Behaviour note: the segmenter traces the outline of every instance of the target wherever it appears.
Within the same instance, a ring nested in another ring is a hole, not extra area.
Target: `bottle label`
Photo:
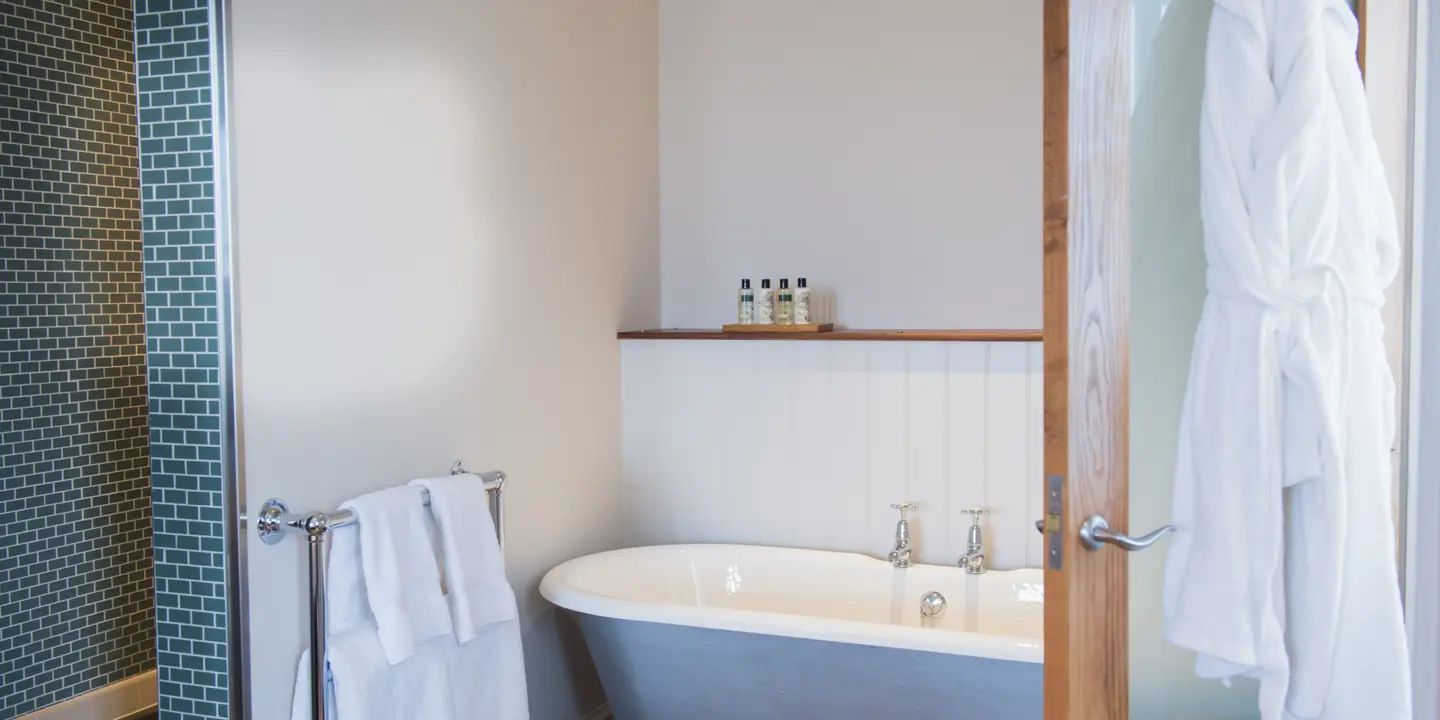
[[[773,324],[774,320],[774,293],[770,290],[762,289],[758,295],[755,309],[756,321],[760,324]]]
[[[810,311],[810,294],[807,290],[796,293],[794,304],[793,313],[795,324],[808,324],[812,323]]]

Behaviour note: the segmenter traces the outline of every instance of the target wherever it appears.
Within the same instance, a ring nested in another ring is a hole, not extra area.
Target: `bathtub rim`
[[[855,553],[743,544],[696,543],[643,546],[594,553],[567,561],[547,571],[540,584],[540,594],[550,603],[573,612],[616,619],[880,647],[1039,664],[1043,664],[1044,652],[1042,639],[949,630],[944,631],[908,626],[760,611],[686,605],[650,600],[616,598],[582,591],[568,582],[568,575],[587,559],[644,548],[771,549],[861,558],[881,562],[866,555]],[[918,564],[914,567],[944,567]],[[1005,573],[1014,571],[995,570],[991,573]]]

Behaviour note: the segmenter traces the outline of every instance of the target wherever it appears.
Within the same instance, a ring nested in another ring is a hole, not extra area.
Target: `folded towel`
[[[412,481],[409,485],[428,489],[431,509],[440,537],[441,554],[448,600],[455,637],[460,644],[468,643],[483,628],[490,624],[514,620],[518,617],[515,595],[507,580],[493,520],[489,512],[488,495],[479,477],[468,474]]]
[[[455,646],[454,638],[447,634],[420,644],[406,661],[392,666],[381,644],[378,628],[368,603],[362,564],[362,541],[359,527],[351,526],[331,531],[327,576],[328,592],[327,707],[335,720],[467,720],[471,717],[452,714],[454,693],[449,677],[447,648]],[[307,649],[301,657],[292,704],[291,720],[310,720],[309,653]]]
[[[406,485],[370,493],[341,504],[356,513],[365,592],[386,660],[392,665],[401,663],[415,653],[417,647],[426,640],[453,633],[450,612],[442,590],[434,551],[428,536],[420,487]]]
[[[376,632],[376,623],[368,601],[362,567],[360,533],[358,527],[351,525],[330,531],[327,558],[327,619],[328,638],[360,629]]]

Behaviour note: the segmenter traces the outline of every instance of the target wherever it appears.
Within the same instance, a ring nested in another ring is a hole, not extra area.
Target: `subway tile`
[[[151,528],[149,494],[144,363],[119,361],[126,349],[144,345],[142,242],[137,205],[139,178],[137,111],[121,107],[134,102],[132,43],[126,32],[85,33],[45,45],[62,49],[74,41],[87,44],[82,54],[61,64],[35,54],[35,47],[7,45],[3,62],[23,81],[0,83],[0,129],[20,128],[0,135],[0,315],[0,411],[6,426],[0,463],[0,719],[14,718],[155,666]],[[46,25],[28,30],[31,37],[107,17],[126,18],[131,11],[123,1],[45,2]],[[9,37],[24,24],[26,7],[12,3],[0,5],[0,33]]]
[[[166,581],[156,603],[166,620],[157,626],[161,717],[203,720],[228,718],[225,633],[224,565],[219,468],[219,384],[218,321],[214,255],[213,153],[210,135],[208,7],[202,0],[148,0],[136,16],[138,54],[146,59],[139,70],[142,148],[142,189],[146,190],[145,276],[147,360],[150,368],[175,372],[150,376],[150,426],[167,432],[152,434],[155,573]],[[206,603],[216,603],[213,612],[201,612]]]

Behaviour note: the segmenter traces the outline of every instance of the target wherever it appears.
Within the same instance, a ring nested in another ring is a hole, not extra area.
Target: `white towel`
[[[411,484],[429,491],[431,513],[439,530],[442,562],[455,637],[462,644],[469,642],[484,626],[518,618],[515,596],[505,576],[504,565],[488,503],[488,495],[478,476],[466,474],[445,477],[415,480]]]
[[[422,646],[412,658],[397,666],[391,666],[385,660],[375,635],[360,633],[331,640],[329,651],[330,679],[326,688],[328,714],[331,720],[467,720],[500,716],[484,715],[463,715],[455,713],[447,647],[454,647],[453,639],[437,638]],[[309,668],[310,651],[302,651],[292,703],[291,720],[312,720],[310,703]]]
[[[454,717],[490,720],[526,720],[528,716],[528,696],[516,600],[504,572],[503,560],[482,481],[472,474],[417,480],[410,484],[428,489],[431,511],[438,533],[447,591],[457,643],[446,644],[447,663],[452,679]]]
[[[464,645],[459,645],[448,639],[439,639],[431,642],[444,644],[448,671],[451,679],[453,717],[459,720],[528,720],[528,693],[518,620],[509,620],[480,627],[476,635]]]
[[[448,651],[455,644],[452,636],[446,635],[421,644],[408,660],[393,666],[386,657],[367,598],[362,568],[361,533],[355,526],[332,530],[328,574],[328,706],[333,720],[470,720],[470,716],[455,715]],[[291,720],[310,720],[309,650],[302,653],[292,705]]]
[[[327,706],[331,720],[528,720],[528,696],[523,662],[517,662],[507,649],[520,646],[519,621],[513,620],[487,625],[465,646],[458,645],[449,637],[435,638],[423,644],[412,658],[396,667],[387,665],[374,635],[353,635],[330,648],[331,682],[327,683]],[[309,698],[309,650],[301,653],[290,720],[312,720]]]
[[[310,701],[310,652],[308,648],[301,653],[296,674],[295,687],[292,700],[291,720],[312,720]],[[325,692],[327,716],[333,720],[339,720],[336,712],[333,685],[327,677]]]
[[[356,513],[365,592],[385,657],[392,666],[401,663],[415,653],[417,647],[428,639],[451,634],[452,626],[449,609],[442,590],[434,550],[429,540],[420,488],[407,485],[369,493],[341,505]]]

